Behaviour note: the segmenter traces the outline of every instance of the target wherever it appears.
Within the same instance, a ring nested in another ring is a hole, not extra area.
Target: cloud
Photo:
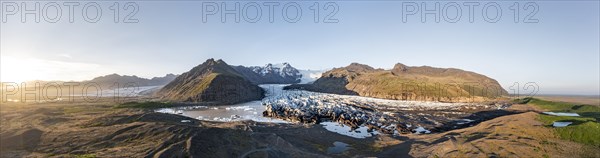
[[[58,56],[70,59],[72,59],[72,56],[69,54],[58,54]]]

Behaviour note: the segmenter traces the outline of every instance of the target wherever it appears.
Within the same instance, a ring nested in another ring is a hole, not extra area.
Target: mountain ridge
[[[319,92],[349,95],[355,95],[386,99],[455,102],[476,102],[490,100],[503,96],[508,95],[507,91],[502,88],[497,81],[484,75],[469,71],[453,68],[439,68],[427,66],[409,66],[399,63],[395,64],[394,68],[388,70],[380,69],[376,69],[367,65],[356,63],[352,63],[345,67],[335,68],[322,74],[321,77],[311,84],[296,84],[285,87],[287,89],[301,89]]]
[[[233,68],[222,60],[215,60],[211,58],[207,60],[203,63],[182,74],[159,90],[156,94],[162,99],[166,100],[184,102],[213,102],[217,104],[232,104],[261,99],[264,95],[264,90],[246,79]]]
[[[302,76],[299,70],[293,67],[289,63],[285,62],[281,64],[273,64],[269,63],[264,66],[248,66],[248,67],[240,65],[238,66],[231,66],[235,69],[246,78],[255,84],[290,84],[297,83],[301,82]]]

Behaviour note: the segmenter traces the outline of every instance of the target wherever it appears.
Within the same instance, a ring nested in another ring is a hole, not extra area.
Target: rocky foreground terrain
[[[95,103],[50,103],[28,104],[12,103],[0,105],[0,157],[365,157],[369,156],[386,157],[600,157],[598,147],[563,139],[556,130],[540,119],[543,115],[539,107],[528,104],[517,104],[505,109],[516,113],[484,121],[466,128],[430,134],[408,134],[394,135],[382,134],[362,139],[354,138],[327,131],[320,125],[294,123],[290,124],[259,123],[250,121],[228,122],[219,122],[201,121],[177,115],[160,113],[145,108],[121,107],[114,103],[100,101]],[[335,142],[343,142],[349,145],[348,149],[340,153],[332,153],[328,152]]]
[[[472,72],[451,68],[437,68],[426,66],[414,67],[408,66],[398,63],[390,70],[376,69],[367,65],[353,63],[348,66],[340,68],[333,69],[322,74],[322,76],[312,84],[298,84],[287,87],[287,89],[301,89],[318,92],[339,94],[364,96],[387,99],[402,100],[434,101],[453,102],[481,102],[494,99],[508,94],[495,80],[486,76]]]

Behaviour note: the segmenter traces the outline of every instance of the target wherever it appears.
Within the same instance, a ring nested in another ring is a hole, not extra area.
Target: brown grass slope
[[[286,88],[291,89],[303,89],[320,92],[351,95],[356,95],[387,99],[406,100],[440,101],[459,102],[484,101],[509,94],[499,84],[496,80],[483,75],[468,71],[452,68],[437,68],[426,66],[412,67],[397,63],[392,70],[375,69],[367,65],[353,63],[348,66],[334,69],[324,73],[319,79],[312,84],[306,85],[293,85]]]
[[[411,155],[415,157],[595,157],[599,156],[600,152],[592,147],[570,141],[560,140],[551,127],[545,127],[543,123],[537,120],[539,114],[532,112],[527,112],[519,114],[501,117],[481,123],[473,127],[436,134],[428,136],[416,136],[414,139],[422,141],[412,145]]]
[[[237,71],[221,60],[208,59],[206,62],[195,67],[189,71],[181,75],[158,91],[157,93],[162,99],[174,101],[187,102],[214,102],[220,104],[231,104],[243,102],[260,99],[263,97],[263,90],[259,87],[251,83],[238,73]]]

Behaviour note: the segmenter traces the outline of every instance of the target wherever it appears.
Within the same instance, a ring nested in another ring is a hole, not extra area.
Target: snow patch
[[[326,130],[337,133],[342,135],[349,136],[355,138],[364,138],[371,137],[380,133],[376,132],[378,131],[368,132],[368,128],[364,126],[362,126],[356,129],[352,130],[351,127],[340,123],[334,122],[321,122],[320,125],[322,125]]]
[[[556,127],[565,127],[573,123],[571,122],[553,122],[553,126]]]
[[[414,129],[415,133],[418,134],[428,134],[432,132],[422,127],[416,127],[418,128]]]
[[[555,112],[543,112],[544,114],[556,116],[568,116],[579,117],[580,115],[576,113],[571,113]]]

